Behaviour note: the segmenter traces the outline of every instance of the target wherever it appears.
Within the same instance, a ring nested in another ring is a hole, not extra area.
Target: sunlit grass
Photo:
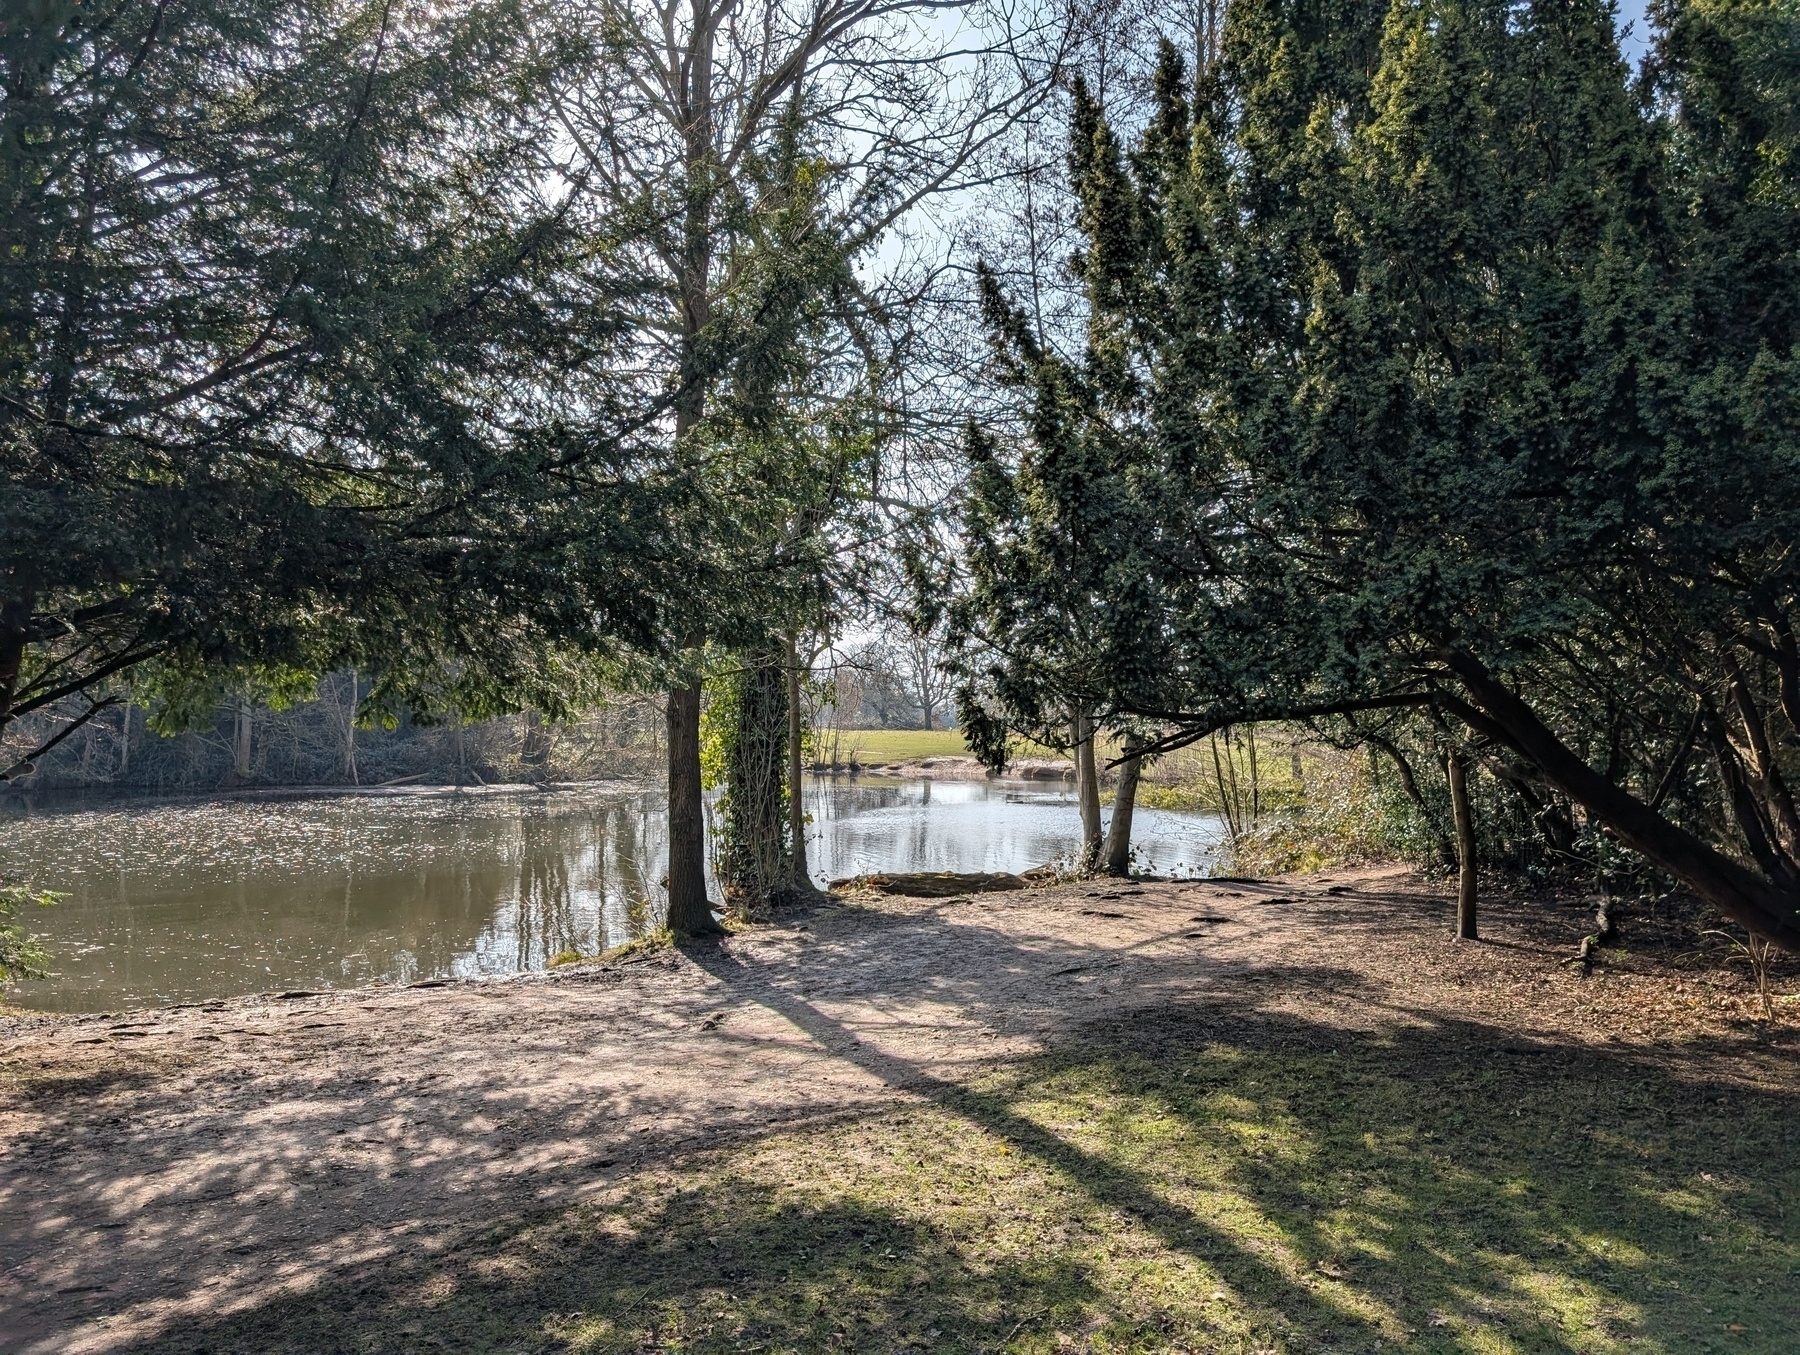
[[[1223,1030],[1215,1013],[1141,1015],[1132,1027],[962,1085],[932,1083],[911,1107],[780,1134],[706,1157],[672,1181],[638,1177],[611,1199],[492,1233],[446,1258],[411,1260],[404,1275],[268,1310],[221,1333],[261,1349],[306,1349],[324,1310],[347,1304],[369,1350],[399,1330],[436,1330],[451,1349],[626,1351],[1065,1351],[1790,1352],[1800,1323],[1800,1236],[1789,1203],[1800,1196],[1796,1097],[1735,1092],[1729,1117],[1678,1077],[1622,1055],[1548,1049],[1508,1064],[1493,1030],[1412,1030],[1390,1041],[1254,1014]]]
[[[872,729],[835,731],[839,762],[847,762],[853,752],[859,764],[915,760],[928,757],[969,756],[960,730],[904,730]]]

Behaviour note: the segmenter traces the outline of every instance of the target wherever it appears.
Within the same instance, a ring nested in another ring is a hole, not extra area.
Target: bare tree
[[[1077,707],[1071,718],[1070,743],[1076,771],[1076,790],[1082,828],[1082,847],[1080,855],[1080,868],[1084,874],[1095,870],[1099,864],[1103,847],[1103,834],[1098,773],[1094,750],[1094,740],[1098,732],[1089,712]]]
[[[797,242],[774,230],[768,164],[785,137],[804,140],[823,228],[847,255],[863,251],[921,201],[980,179],[979,156],[1048,86],[1043,28],[992,21],[977,0],[590,0],[543,14],[545,42],[571,44],[579,59],[565,66],[554,113],[569,147],[567,174],[586,193],[595,235],[622,276],[653,279],[666,310],[640,316],[638,354],[645,393],[674,389],[673,413],[664,430],[677,457],[706,455],[694,439],[721,379],[713,357],[723,332],[744,320],[739,308],[755,283],[788,266]],[[670,926],[693,933],[714,928],[705,893],[698,745],[698,680],[679,676],[669,699]],[[878,315],[881,301],[862,277],[845,300],[847,382],[860,381],[856,358],[870,359],[864,323]],[[698,599],[678,643],[695,649],[709,637],[705,599]]]
[[[950,679],[940,666],[944,654],[937,635],[928,632],[923,634],[906,634],[896,646],[905,664],[912,695],[919,708],[923,726],[927,731],[937,728],[937,713],[949,695]]]

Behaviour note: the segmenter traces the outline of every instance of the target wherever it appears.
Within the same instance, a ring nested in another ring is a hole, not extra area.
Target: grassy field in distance
[[[960,730],[921,730],[865,729],[836,731],[841,758],[854,750],[860,763],[905,761],[930,757],[969,756]]]
[[[959,730],[840,729],[818,731],[815,737],[824,737],[827,751],[835,734],[839,761],[846,761],[853,750],[861,765],[919,760],[930,757],[971,756]],[[1022,757],[1061,758],[1067,755],[1032,743],[1020,742],[1015,745],[1015,755]]]

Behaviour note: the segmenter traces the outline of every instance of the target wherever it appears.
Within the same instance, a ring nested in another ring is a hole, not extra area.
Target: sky
[[[1635,69],[1645,54],[1649,25],[1645,16],[1646,0],[1618,0],[1617,25],[1621,35],[1621,47],[1624,55]]]

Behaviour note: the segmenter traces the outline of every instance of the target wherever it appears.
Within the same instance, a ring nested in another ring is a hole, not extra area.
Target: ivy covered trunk
[[[715,864],[729,908],[740,916],[752,916],[786,900],[795,889],[787,785],[789,728],[788,687],[784,646],[772,642],[746,655],[742,669],[729,680],[731,691],[722,695],[733,707],[725,711],[724,795],[720,805]]]

